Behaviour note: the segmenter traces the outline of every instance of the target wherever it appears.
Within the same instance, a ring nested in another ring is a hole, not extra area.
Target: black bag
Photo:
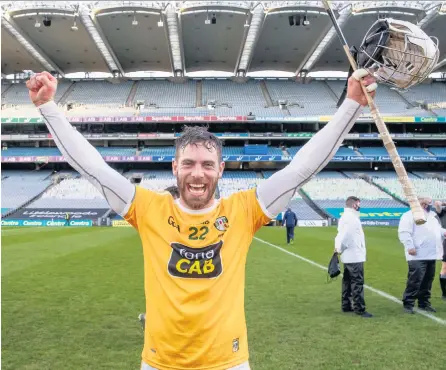
[[[337,276],[341,274],[340,264],[338,254],[337,252],[334,252],[333,255],[330,260],[328,267],[328,274],[331,279],[333,279],[337,277]]]

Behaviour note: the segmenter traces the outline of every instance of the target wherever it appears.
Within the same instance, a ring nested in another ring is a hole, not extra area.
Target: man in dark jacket
[[[287,244],[294,243],[294,228],[296,227],[297,223],[297,217],[295,213],[290,209],[292,208],[288,208],[283,217],[283,225],[286,226],[287,236]]]

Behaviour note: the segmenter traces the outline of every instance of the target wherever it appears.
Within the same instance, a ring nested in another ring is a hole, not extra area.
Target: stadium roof
[[[61,75],[76,72],[111,72],[123,75],[135,71],[162,71],[181,76],[191,72],[215,70],[240,75],[250,72],[271,70],[298,73],[305,71],[348,71],[348,64],[340,44],[320,1],[194,1],[172,2],[123,1],[107,2],[101,1],[57,2],[16,1],[3,3],[2,28],[2,75],[29,70],[38,71],[44,69],[57,72]],[[332,5],[348,41],[352,45],[358,46],[367,30],[378,17],[392,17],[418,23],[429,34],[439,38],[441,55],[438,71],[446,71],[446,5],[439,1],[333,1]]]

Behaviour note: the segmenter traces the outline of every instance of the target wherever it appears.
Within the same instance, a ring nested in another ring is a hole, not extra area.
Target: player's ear
[[[176,159],[173,159],[172,162],[172,171],[174,176],[177,176],[178,163],[177,163]]]
[[[219,179],[222,178],[223,173],[225,168],[225,162],[222,161],[219,166]]]

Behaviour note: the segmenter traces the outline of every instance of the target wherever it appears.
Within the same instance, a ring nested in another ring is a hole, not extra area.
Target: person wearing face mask
[[[342,295],[341,304],[343,312],[354,312],[364,318],[369,318],[373,316],[366,311],[364,295],[364,263],[366,260],[366,251],[365,238],[360,219],[360,199],[354,196],[349,196],[346,201],[346,206],[338,224],[338,233],[335,239],[335,251],[341,254],[341,261],[344,265],[342,285]]]
[[[426,214],[426,222],[422,225],[416,225],[410,210],[402,215],[399,224],[398,233],[399,239],[405,248],[405,253],[408,266],[408,274],[406,286],[402,299],[405,312],[411,314],[415,313],[414,309],[415,301],[418,300],[418,308],[428,312],[437,312],[432,306],[430,301],[432,284],[435,274],[435,268],[437,256],[437,245],[442,242],[440,241],[446,230],[441,228],[432,206],[432,199],[429,197],[420,197],[419,201]]]

